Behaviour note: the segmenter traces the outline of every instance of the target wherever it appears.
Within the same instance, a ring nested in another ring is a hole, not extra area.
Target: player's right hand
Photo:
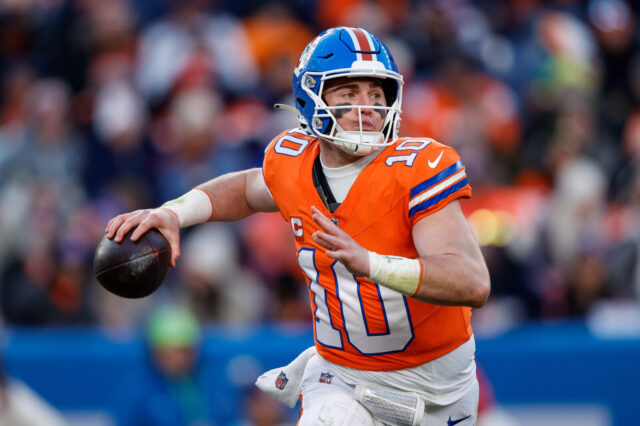
[[[170,244],[171,250],[171,266],[175,267],[176,262],[180,255],[180,225],[177,216],[169,209],[160,207],[155,209],[143,209],[119,215],[111,219],[108,223],[105,232],[109,239],[113,239],[116,243],[120,243],[128,232],[134,229],[130,239],[135,242],[146,232],[151,228],[155,228],[160,231]]]
[[[348,234],[333,223],[315,206],[311,206],[312,218],[322,229],[317,231],[312,234],[312,239],[321,246],[328,250],[324,253],[329,257],[338,260],[346,267],[348,271],[357,276],[368,276],[370,271],[369,258],[369,252],[361,246]]]

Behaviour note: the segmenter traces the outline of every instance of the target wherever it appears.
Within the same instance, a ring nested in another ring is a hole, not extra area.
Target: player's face
[[[326,81],[326,86],[323,91],[324,100],[328,106],[345,106],[331,111],[344,131],[360,131],[360,114],[362,119],[362,130],[378,132],[382,130],[387,111],[383,109],[376,109],[376,106],[387,106],[382,84],[379,79],[371,78],[349,78],[345,77]],[[357,105],[363,105],[363,108],[350,108]]]

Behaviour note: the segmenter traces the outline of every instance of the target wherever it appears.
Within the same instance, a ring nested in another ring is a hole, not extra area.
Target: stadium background
[[[122,406],[115,402],[125,389],[147,384],[137,373],[148,366],[145,321],[156,308],[169,303],[189,306],[204,327],[201,360],[213,388],[213,424],[290,424],[296,413],[257,397],[250,383],[261,370],[282,364],[312,343],[306,290],[296,265],[288,226],[277,214],[258,215],[236,224],[209,224],[182,231],[183,256],[159,291],[144,300],[129,301],[108,294],[96,284],[91,272],[93,252],[109,218],[121,212],[158,205],[221,173],[260,165],[264,146],[280,131],[296,124],[293,115],[271,109],[275,102],[290,103],[291,70],[304,46],[322,29],[336,25],[363,26],[377,35],[390,47],[405,78],[402,136],[431,136],[458,149],[466,164],[475,197],[461,203],[487,258],[493,285],[490,301],[473,318],[486,398],[482,402],[486,424],[636,425],[640,345],[640,251],[640,32],[637,3],[617,0],[496,1],[326,0],[309,1],[205,0],[1,0],[0,7],[0,303],[2,315],[2,353],[7,384],[23,383],[60,412],[69,424],[115,425]]]

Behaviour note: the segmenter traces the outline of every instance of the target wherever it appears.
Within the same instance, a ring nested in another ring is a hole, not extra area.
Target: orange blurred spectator
[[[406,88],[403,109],[404,113],[401,130],[405,136],[423,134],[445,143],[455,145],[463,145],[470,143],[469,132],[472,139],[487,139],[497,152],[512,153],[517,149],[521,134],[520,121],[518,114],[516,96],[512,89],[502,82],[489,76],[474,71],[461,63],[452,63],[451,71],[456,75],[449,78],[415,83]],[[474,130],[481,133],[473,134]]]
[[[247,18],[244,23],[250,47],[256,62],[263,75],[264,84],[276,85],[279,92],[290,92],[291,78],[291,71],[294,67],[301,53],[309,42],[313,39],[314,34],[306,24],[296,18],[284,5],[271,3],[266,5]]]
[[[271,214],[261,214],[246,218],[242,223],[242,237],[248,251],[249,266],[253,268],[271,287],[277,298],[276,304],[273,314],[275,319],[285,321],[301,321],[308,320],[308,294],[306,290],[305,283],[298,265],[289,223],[282,220],[281,215]]]
[[[354,15],[362,14],[364,9],[372,2],[364,0],[326,0],[317,2],[317,9],[316,13],[318,25],[322,28],[328,28],[341,25],[350,25],[355,17]],[[409,9],[409,0],[375,0],[374,3],[395,26],[401,24],[406,20]]]
[[[250,258],[258,272],[265,277],[276,277],[284,273],[300,276],[297,263],[294,244],[291,235],[290,223],[282,221],[282,217],[276,214],[263,214],[249,217],[242,222],[242,235],[249,252]]]

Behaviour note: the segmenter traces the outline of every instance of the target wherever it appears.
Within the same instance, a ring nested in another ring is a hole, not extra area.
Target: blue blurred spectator
[[[214,425],[214,413],[217,409],[212,389],[216,386],[208,380],[198,368],[201,332],[199,323],[192,312],[185,308],[175,305],[165,305],[154,310],[148,318],[147,329],[149,369],[144,372],[148,377],[143,383],[152,383],[151,387],[142,387],[135,384],[135,378],[124,386],[122,395],[118,395],[122,404],[126,405],[124,418],[119,419],[119,426],[201,426]]]
[[[89,162],[92,166],[87,168],[85,184],[91,197],[97,197],[106,188],[125,185],[137,188],[141,204],[149,205],[156,202],[156,169],[157,155],[147,135],[147,109],[143,99],[125,81],[113,81],[100,88],[95,98],[93,126],[91,133],[93,137],[89,146]]]
[[[268,319],[278,307],[274,296],[258,277],[258,276],[243,268],[240,262],[240,248],[237,240],[228,225],[217,223],[205,224],[199,232],[193,232],[185,237],[182,249],[183,259],[178,280],[187,296],[190,305],[201,321],[225,324],[251,324],[256,325]]]
[[[137,84],[143,94],[155,105],[165,100],[174,89],[193,85],[194,79],[201,86],[212,85],[231,93],[246,93],[256,85],[259,77],[249,49],[246,35],[242,26],[233,16],[212,10],[212,0],[188,0],[171,2],[169,15],[144,29],[140,38],[137,74]]]

